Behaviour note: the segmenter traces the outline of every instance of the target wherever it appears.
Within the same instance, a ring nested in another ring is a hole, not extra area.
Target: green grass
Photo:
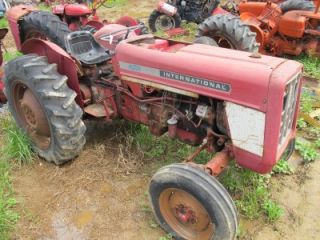
[[[18,51],[9,52],[8,50],[8,52],[4,52],[3,54],[4,60],[5,61],[7,62],[12,60],[20,56],[22,56],[22,53]]]
[[[6,17],[4,17],[0,19],[0,28],[8,28],[8,22]]]
[[[20,165],[25,164],[31,163],[33,158],[33,152],[32,152],[29,140],[25,134],[18,128],[12,118],[7,116],[8,117],[1,117],[0,122],[0,126],[2,133],[3,131],[2,137],[4,145],[1,146],[0,153],[3,159],[8,160],[13,160]]]
[[[295,57],[294,59],[304,64],[305,72],[308,76],[316,78],[320,80],[320,58],[313,57],[305,55],[300,55],[302,56]]]
[[[14,208],[17,203],[14,197],[14,193],[10,179],[10,165],[14,162],[11,160],[15,159],[19,164],[30,162],[32,158],[32,153],[30,149],[29,143],[25,136],[20,131],[16,126],[11,118],[7,116],[1,116],[0,121],[0,138],[2,139],[0,147],[0,215],[0,239],[3,240],[10,239],[10,234],[19,218],[18,212],[17,214]]]
[[[14,228],[15,224],[19,218],[19,216],[14,210],[14,206],[16,205],[16,201],[13,197],[13,191],[9,175],[9,165],[6,160],[2,159],[0,159],[0,239],[3,240],[10,239],[10,233]]]

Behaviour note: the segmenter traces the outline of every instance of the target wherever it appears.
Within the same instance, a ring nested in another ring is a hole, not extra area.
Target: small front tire
[[[202,240],[233,240],[236,235],[238,223],[236,208],[230,196],[223,186],[215,179],[199,168],[186,164],[174,164],[161,168],[153,177],[150,184],[149,191],[150,199],[153,211],[159,224],[163,229],[171,234],[175,239]]]

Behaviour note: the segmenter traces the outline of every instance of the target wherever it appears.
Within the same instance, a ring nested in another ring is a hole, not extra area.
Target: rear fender
[[[178,9],[174,6],[165,2],[160,2],[157,7],[157,11],[159,11],[159,12],[167,15],[172,16],[176,15],[178,11]]]
[[[10,29],[14,39],[16,46],[16,47],[20,52],[21,48],[21,42],[19,26],[19,21],[26,15],[33,11],[39,10],[38,9],[28,5],[18,5],[11,8],[7,11],[7,17]]]
[[[257,17],[260,15],[267,6],[267,2],[241,2],[238,7],[239,9],[240,14],[242,14],[248,12],[256,16]],[[270,7],[271,9],[275,9],[279,8],[276,3],[272,3]]]
[[[46,56],[49,63],[56,63],[59,73],[68,77],[68,81],[67,83],[70,88],[74,90],[77,94],[76,100],[77,104],[81,107],[84,105],[79,86],[79,81],[77,73],[77,67],[75,61],[61,48],[55,44],[50,42],[39,39],[30,39],[22,44],[21,51],[25,54],[36,54],[40,56]]]
[[[94,20],[91,20],[89,21],[84,25],[89,26],[96,28],[94,29],[98,30],[102,28],[103,26],[104,28],[104,24],[98,21]]]

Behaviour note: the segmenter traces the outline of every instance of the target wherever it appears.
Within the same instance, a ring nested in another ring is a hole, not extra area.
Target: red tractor
[[[67,23],[71,31],[80,30],[89,30],[93,31],[98,30],[104,26],[104,25],[110,23],[106,20],[101,21],[97,15],[97,11],[100,7],[105,5],[105,2],[109,2],[109,0],[105,1],[105,0],[99,1],[93,1],[91,9],[87,5],[83,3],[79,4],[75,3],[71,4],[67,4],[63,3],[52,7],[52,13],[58,16],[63,21]],[[127,26],[132,26],[137,25],[140,23],[133,18],[128,16],[124,16],[116,21],[116,23]]]
[[[178,139],[190,145],[199,146],[184,162],[163,167],[152,177],[149,188],[150,199],[153,211],[161,227],[177,239],[226,240],[234,239],[237,233],[238,219],[235,206],[228,193],[216,178],[228,164],[231,159],[235,159],[240,166],[261,173],[268,173],[285,152],[294,145],[299,99],[301,87],[302,65],[294,61],[266,56],[257,56],[250,53],[215,47],[203,44],[187,44],[146,35],[137,36],[134,31],[142,26],[128,27],[113,24],[105,26],[94,34],[87,31],[70,31],[66,24],[53,15],[49,18],[54,28],[38,23],[44,13],[40,11],[28,11],[22,7],[15,7],[8,11],[8,17],[17,47],[24,55],[7,63],[5,67],[5,90],[10,110],[17,123],[30,138],[34,150],[44,159],[59,165],[77,157],[85,143],[84,134],[86,130],[83,120],[88,118],[109,121],[121,118],[147,125],[152,134],[159,136],[167,133],[170,138]],[[25,20],[31,16],[38,16],[39,20],[33,22],[33,27],[47,34],[47,38],[25,38],[24,32]],[[192,161],[203,149],[217,154],[205,164],[199,165]]]
[[[238,5],[240,17],[234,16],[230,14],[217,14],[206,19],[199,27],[198,36],[207,36],[213,38],[219,46],[229,48],[253,52],[258,50],[263,53],[269,53],[274,55],[281,56],[285,54],[298,56],[303,52],[314,55],[320,55],[320,14],[319,10],[320,0],[312,1],[289,0],[278,5],[270,1],[264,2],[251,2],[243,1]]]
[[[168,31],[180,27],[182,19],[189,22],[193,22],[198,24],[205,20],[205,19],[213,14],[218,13],[225,12],[220,8],[218,6],[221,0],[201,0],[197,1],[189,0],[169,0],[165,1],[160,1],[157,7],[151,14],[149,17],[149,25],[150,29],[154,32],[161,31]]]

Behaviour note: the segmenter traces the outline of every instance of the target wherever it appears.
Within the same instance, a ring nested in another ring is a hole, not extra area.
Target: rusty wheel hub
[[[48,121],[44,112],[39,102],[36,98],[32,92],[28,87],[21,83],[17,83],[14,87],[13,98],[14,96],[14,104],[18,115],[24,129],[33,142],[41,149],[48,149],[50,142],[50,129]]]
[[[30,128],[34,131],[37,131],[39,134],[48,136],[49,134],[50,136],[50,131],[48,123],[45,115],[41,108],[41,106],[37,100],[29,89],[28,88],[25,92],[23,97],[21,101],[21,106],[22,112],[24,115],[26,122]]]
[[[214,225],[211,220],[208,213],[202,204],[194,197],[190,194],[183,190],[174,188],[169,188],[162,192],[159,199],[160,210],[164,218],[171,228],[181,236],[186,239],[195,240],[206,240],[211,239],[214,233]]]
[[[215,39],[219,47],[221,47],[231,49],[235,49],[234,45],[227,39],[221,36],[217,37]]]

